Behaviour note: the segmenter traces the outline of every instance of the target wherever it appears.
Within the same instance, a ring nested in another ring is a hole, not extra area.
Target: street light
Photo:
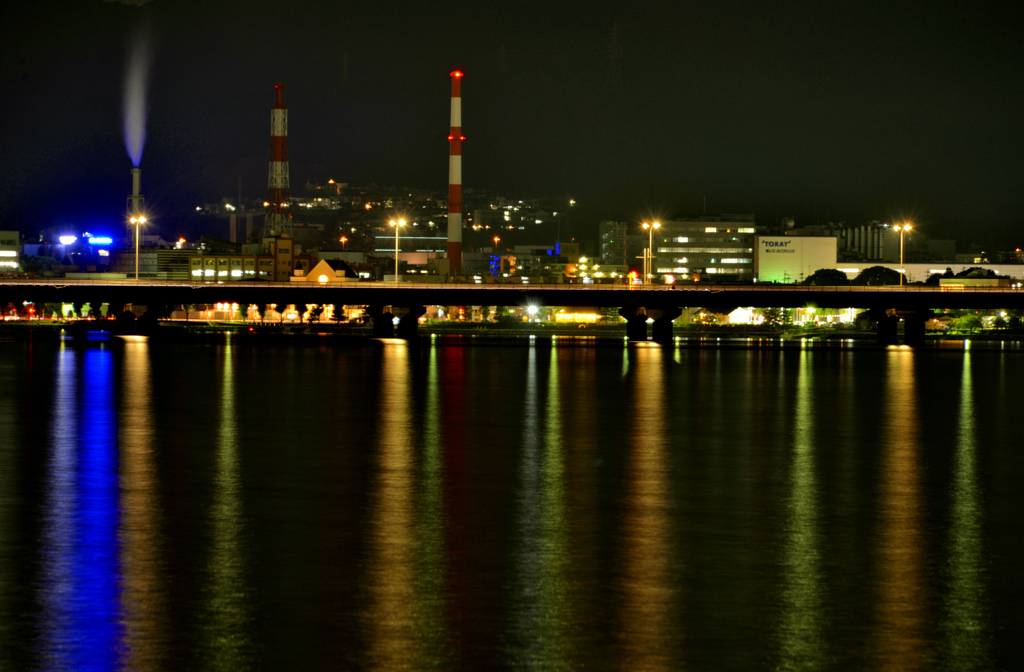
[[[895,230],[900,232],[900,262],[901,266],[900,281],[900,285],[902,286],[904,282],[905,269],[904,268],[904,236],[905,232],[909,231],[913,228],[909,223],[905,223],[901,226],[897,225],[893,227]]]
[[[397,286],[399,280],[399,235],[400,227],[406,224],[405,220],[393,220],[388,223],[395,228],[395,247],[396,245],[395,254],[395,281]]]
[[[130,217],[130,221],[135,227],[135,278],[137,282],[139,278],[139,227],[146,223],[147,219],[142,215]]]
[[[495,248],[495,253],[499,253],[497,247],[500,240],[500,237],[496,236],[492,239],[494,240]]]
[[[655,222],[651,223],[642,223],[643,228],[649,232],[649,245],[645,260],[645,277],[644,282],[647,283],[649,278],[653,278],[653,259],[655,255],[653,255],[653,232],[661,226],[659,222]]]
[[[343,245],[343,251],[346,249],[347,237],[343,236],[341,238],[340,236],[340,241]]]

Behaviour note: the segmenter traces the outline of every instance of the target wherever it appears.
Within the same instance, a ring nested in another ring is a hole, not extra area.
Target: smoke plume
[[[123,131],[126,148],[134,166],[140,166],[146,138],[146,131],[148,83],[151,57],[151,41],[149,28],[143,24],[137,27],[132,36],[128,56],[128,63],[125,76],[123,95]]]

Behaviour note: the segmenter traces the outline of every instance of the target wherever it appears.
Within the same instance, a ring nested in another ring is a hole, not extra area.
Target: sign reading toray
[[[832,237],[772,236],[757,237],[755,265],[755,273],[760,282],[796,283],[802,280],[821,268],[834,268],[836,263],[837,239]]]
[[[770,240],[762,238],[759,242],[763,245],[765,253],[780,253],[795,254],[797,250],[792,246],[794,239],[782,241],[774,240]]]

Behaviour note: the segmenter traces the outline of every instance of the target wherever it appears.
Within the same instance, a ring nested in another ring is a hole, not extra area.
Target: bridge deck
[[[671,285],[643,286],[563,284],[438,284],[357,282],[334,285],[258,282],[193,283],[186,281],[150,280],[118,280],[6,279],[0,282],[0,301],[73,302],[95,302],[149,304],[200,304],[226,302],[266,304],[299,303],[365,305],[505,305],[694,307],[800,307],[808,305],[832,308],[958,308],[963,309],[1024,308],[1024,292],[1021,288],[985,287],[877,286],[814,286],[759,284],[745,285]]]

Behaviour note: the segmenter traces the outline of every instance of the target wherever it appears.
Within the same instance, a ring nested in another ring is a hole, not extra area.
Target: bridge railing
[[[243,281],[195,282],[188,280],[118,279],[10,278],[2,278],[0,286],[6,285],[60,287],[87,286],[107,287],[116,286],[147,287],[164,287],[171,286],[199,288],[228,285],[241,289],[250,288],[342,289],[357,287],[361,290],[437,290],[441,289],[525,291],[551,290],[579,292],[599,291],[644,292],[778,292],[815,294],[826,293],[899,293],[920,294],[943,293],[1014,294],[1024,292],[1024,288],[1019,286],[1004,287],[956,285],[952,286],[892,285],[871,286],[865,285],[824,286],[759,283],[747,285],[720,285],[692,284],[660,285],[631,285],[559,283],[428,283],[365,281],[340,283],[292,282],[247,282]]]

